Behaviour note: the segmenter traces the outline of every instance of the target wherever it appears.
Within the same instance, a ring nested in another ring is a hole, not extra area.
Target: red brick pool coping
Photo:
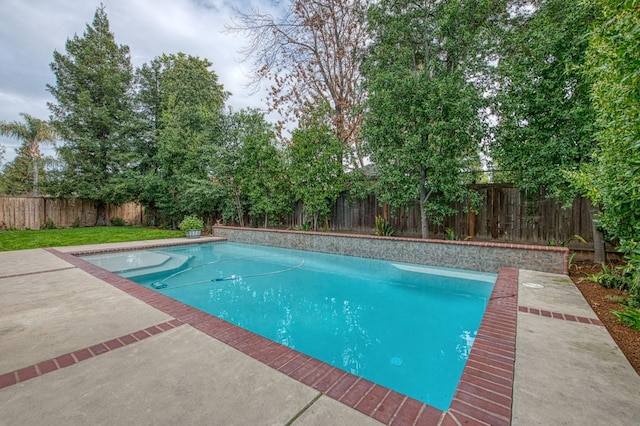
[[[320,392],[385,424],[394,425],[510,425],[515,357],[518,275],[518,269],[504,268],[500,271],[479,330],[449,409],[445,412],[362,378],[358,377],[253,333],[100,268],[71,254],[47,248],[50,253],[173,317],[170,321],[127,335],[0,376],[0,388],[17,383],[136,342],[144,338],[187,324]]]

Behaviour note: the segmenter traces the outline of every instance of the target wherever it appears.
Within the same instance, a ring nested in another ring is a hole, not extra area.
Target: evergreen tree
[[[213,65],[208,60],[180,53],[171,55],[163,54],[137,71],[137,87],[136,108],[138,115],[138,131],[134,146],[136,165],[132,179],[134,197],[147,207],[153,216],[157,214],[175,223],[185,214],[197,214],[204,216],[213,210],[215,202],[210,181],[210,167],[208,162],[220,139],[223,106],[228,94],[219,83],[216,73],[209,68]]]
[[[107,203],[119,204],[128,201],[128,194],[123,190],[121,178],[132,160],[131,138],[132,124],[132,107],[131,103],[132,73],[128,47],[116,44],[113,33],[109,31],[109,24],[104,4],[96,10],[92,25],[88,25],[82,37],[76,35],[66,43],[66,54],[55,51],[51,67],[56,79],[55,85],[46,86],[56,101],[48,104],[51,114],[51,121],[65,143],[58,150],[63,166],[61,182],[61,195],[81,198],[94,201],[98,208],[96,224],[105,225],[105,207]]]

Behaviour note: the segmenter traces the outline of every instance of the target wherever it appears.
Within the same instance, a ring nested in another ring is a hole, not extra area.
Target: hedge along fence
[[[95,203],[78,199],[72,200],[47,198],[43,197],[0,197],[0,230],[15,229],[32,229],[36,230],[41,229],[46,222],[50,221],[57,227],[66,228],[76,226],[94,226],[97,216],[97,208]],[[129,203],[120,206],[106,205],[106,218],[107,224],[113,217],[120,217],[129,225],[141,225],[144,221],[144,208],[136,203]]]
[[[214,226],[214,236],[225,238],[229,241],[335,254],[442,267],[456,268],[496,273],[503,267],[539,271],[566,275],[568,265],[569,249],[565,247],[553,247],[482,242],[427,240],[406,238],[335,234],[331,233],[258,229],[218,226]]]

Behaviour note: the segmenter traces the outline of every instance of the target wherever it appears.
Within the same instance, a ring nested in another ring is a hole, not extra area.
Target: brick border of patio
[[[0,389],[64,368],[88,359],[140,341],[147,338],[180,326],[182,324],[178,319],[174,319],[103,342],[62,355],[55,358],[43,361],[37,364],[22,368],[18,370],[0,375]]]
[[[518,269],[501,268],[480,327],[449,409],[445,412],[389,389],[341,370],[173,299],[87,262],[71,253],[66,253],[53,249],[45,249],[49,252],[84,271],[171,316],[181,323],[187,324],[222,342],[350,407],[388,425],[450,425],[467,424],[510,425],[511,415],[515,354],[517,307]]]
[[[519,306],[517,311],[521,312],[545,317],[563,320],[573,322],[577,322],[585,324],[589,324],[599,326],[605,326],[598,318],[589,318],[556,312],[535,308],[524,306]]]

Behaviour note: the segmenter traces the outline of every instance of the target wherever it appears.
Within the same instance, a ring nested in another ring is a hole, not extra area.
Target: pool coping
[[[142,247],[128,247],[115,249],[104,249],[64,252],[52,248],[47,251],[80,269],[167,314],[175,319],[171,326],[187,324],[331,398],[363,413],[385,424],[445,425],[466,423],[477,424],[506,425],[511,423],[515,354],[517,310],[518,269],[501,268],[473,346],[449,408],[446,412],[369,381],[346,372],[197,309],[96,266],[78,257],[80,255],[135,250]],[[133,343],[133,339],[121,339],[117,342],[103,342],[100,353]],[[33,370],[25,370],[24,377],[35,376]],[[20,380],[19,372],[15,372],[16,380]],[[186,244],[201,243],[195,240]],[[167,247],[166,243],[156,247]]]

